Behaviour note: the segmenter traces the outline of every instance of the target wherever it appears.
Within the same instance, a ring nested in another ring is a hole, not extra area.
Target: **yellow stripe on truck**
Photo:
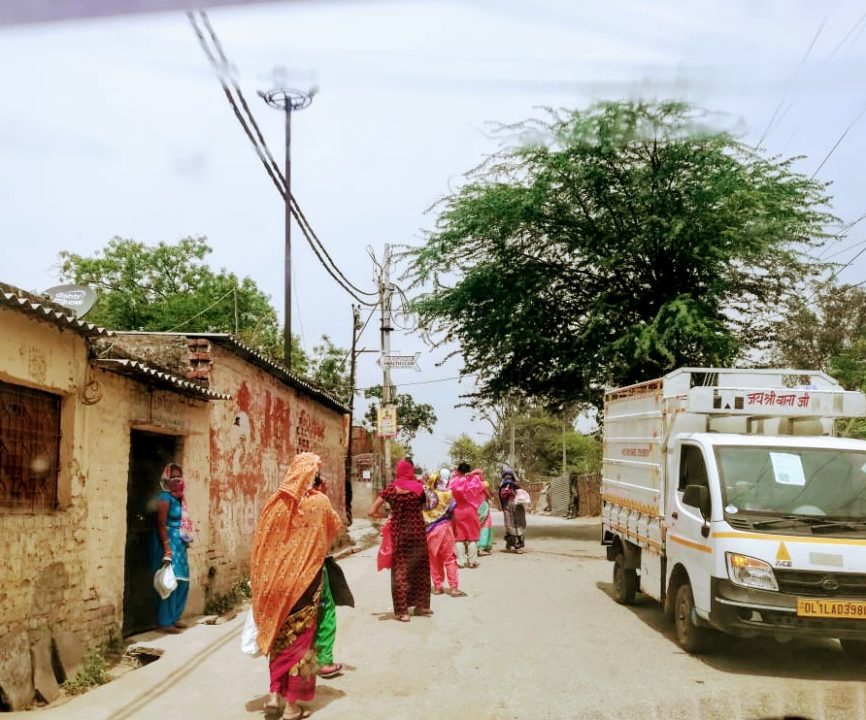
[[[669,533],[666,537],[672,541],[682,545],[708,554],[712,552],[711,548],[709,546],[694,542]]]
[[[809,536],[797,536],[770,534],[735,532],[713,532],[711,537],[722,539],[751,539],[778,542],[809,544],[818,544],[852,546],[866,546],[866,539],[854,539],[832,538]]]

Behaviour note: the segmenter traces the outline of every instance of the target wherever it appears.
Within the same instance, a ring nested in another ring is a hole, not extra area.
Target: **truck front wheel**
[[[842,639],[840,642],[846,654],[855,660],[862,662],[866,661],[866,641],[862,640],[846,639]]]
[[[637,590],[638,583],[636,570],[627,568],[624,555],[621,551],[614,559],[613,573],[614,595],[617,602],[624,605],[630,605],[634,603]]]
[[[680,646],[691,654],[699,654],[706,648],[709,629],[696,625],[693,621],[695,610],[693,595],[689,582],[684,582],[677,589],[674,607],[674,623],[677,640]]]

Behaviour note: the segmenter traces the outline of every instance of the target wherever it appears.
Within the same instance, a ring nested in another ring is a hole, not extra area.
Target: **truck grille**
[[[831,572],[790,570],[786,569],[774,569],[775,574],[779,587],[780,592],[807,597],[827,597],[866,598],[866,574],[840,573]]]

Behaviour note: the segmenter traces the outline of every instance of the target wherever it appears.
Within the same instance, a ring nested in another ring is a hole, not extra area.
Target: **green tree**
[[[415,437],[420,430],[424,430],[432,434],[437,419],[432,405],[424,403],[416,403],[410,394],[398,393],[394,402],[397,408],[398,431],[397,440],[408,451]],[[371,426],[376,427],[378,403],[372,402],[368,408],[365,419]],[[365,398],[372,399],[382,400],[382,386],[376,386],[365,390]]]
[[[775,340],[770,356],[773,364],[788,367],[819,370],[833,373],[849,389],[864,387],[866,372],[857,368],[866,331],[866,290],[856,285],[837,284],[831,281],[816,284],[804,293],[792,297],[775,331]]]
[[[848,390],[866,390],[866,290],[857,285],[839,284],[831,280],[815,284],[811,290],[792,299],[776,331],[776,339],[770,357],[773,365],[808,370],[822,370],[834,377]],[[837,422],[837,432],[842,436],[866,438],[866,421],[859,419],[848,419]]]
[[[488,458],[485,455],[485,450],[484,446],[479,445],[468,435],[464,433],[451,442],[448,453],[451,466],[455,467],[462,462],[466,462],[472,467],[484,467],[487,463]]]
[[[128,330],[208,332],[234,333],[253,347],[277,359],[283,359],[282,333],[270,300],[248,276],[242,279],[224,269],[216,273],[204,261],[211,250],[203,236],[184,238],[173,244],[161,242],[153,247],[130,239],[115,237],[101,250],[89,257],[66,251],[59,254],[61,280],[94,286],[99,299],[88,317],[89,321],[114,329]],[[301,374],[306,374],[308,359],[293,337],[292,370]]]
[[[793,159],[765,158],[726,132],[712,130],[698,112],[681,103],[600,103],[585,111],[563,111],[507,129],[520,137],[468,175],[466,185],[441,201],[435,228],[421,245],[406,251],[407,274],[420,294],[413,300],[422,329],[441,341],[459,341],[465,372],[477,374],[480,387],[475,404],[494,402],[514,392],[557,406],[562,402],[583,401],[598,404],[604,384],[625,384],[656,376],[682,365],[726,365],[765,339],[780,305],[810,273],[819,270],[801,252],[826,236],[822,228],[834,218],[828,213],[825,186],[793,171]]]
[[[351,378],[347,368],[349,351],[335,345],[327,335],[322,335],[322,342],[314,347],[309,362],[309,378],[318,385],[340,400],[347,403],[353,390],[351,386]]]

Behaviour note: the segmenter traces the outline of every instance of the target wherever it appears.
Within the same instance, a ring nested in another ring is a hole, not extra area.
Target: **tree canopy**
[[[216,332],[233,333],[255,348],[277,359],[284,356],[280,325],[269,298],[249,276],[241,279],[224,269],[215,272],[204,261],[211,250],[203,236],[184,238],[173,244],[162,242],[154,246],[116,236],[101,250],[89,257],[69,252],[60,253],[60,279],[96,287],[99,299],[88,317],[89,321],[117,330]],[[293,337],[292,370],[306,375],[309,360]]]
[[[416,403],[410,394],[398,393],[392,401],[396,406],[398,428],[397,441],[408,450],[418,432],[423,429],[432,434],[437,418],[432,405],[425,403]],[[365,419],[371,426],[376,427],[378,403],[372,402],[368,408]],[[382,399],[382,386],[376,386],[365,390],[365,398]]]
[[[766,158],[725,131],[710,129],[701,113],[683,104],[601,103],[583,111],[549,111],[547,117],[504,129],[518,138],[469,174],[465,185],[439,202],[437,223],[421,245],[407,251],[408,273],[418,293],[413,303],[423,329],[439,342],[458,342],[466,373],[477,374],[480,387],[475,404],[494,402],[515,392],[556,406],[577,401],[597,403],[602,385],[630,383],[653,377],[683,365],[729,365],[743,350],[766,342],[783,301],[815,268],[802,252],[826,236],[822,228],[831,220],[825,186],[793,171],[793,159]]]

